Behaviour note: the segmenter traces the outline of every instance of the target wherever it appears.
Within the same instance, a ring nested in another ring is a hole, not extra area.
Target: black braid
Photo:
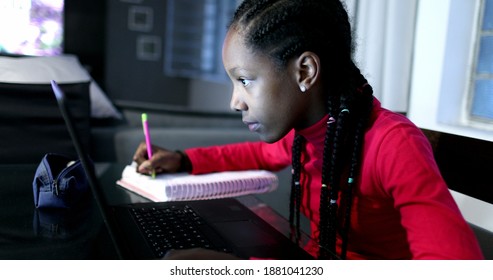
[[[290,199],[290,207],[289,220],[291,227],[295,229],[295,237],[298,239],[300,236],[300,217],[301,195],[301,187],[300,183],[301,165],[301,152],[304,140],[302,136],[296,134],[293,145],[292,152],[292,177]]]
[[[329,157],[332,153],[332,149],[333,147],[332,142],[334,138],[335,132],[335,118],[331,117],[327,123],[326,133],[324,141],[324,148],[322,166],[321,192],[320,199],[320,246],[325,249],[320,251],[320,258],[326,258],[329,256],[326,254],[329,250],[327,246],[329,238],[329,229],[328,225],[329,217],[329,208],[328,204],[329,200],[329,189],[330,183],[328,178],[330,166],[330,157]],[[334,98],[329,98],[328,106],[329,116],[335,116],[337,111],[338,103],[332,100]]]
[[[245,22],[248,22],[254,17],[258,15],[256,14],[266,8],[266,6],[271,4],[271,3],[276,1],[274,0],[258,0],[256,1],[243,1],[237,9],[233,18],[233,21],[237,21],[238,19],[242,17],[243,18]]]
[[[329,182],[330,186],[329,191],[329,205],[328,235],[327,244],[322,244],[327,247],[330,252],[335,252],[338,210],[338,196],[340,188],[341,172],[343,164],[343,160],[345,155],[345,149],[344,145],[346,141],[345,136],[347,127],[346,124],[350,111],[345,107],[341,109],[336,122],[337,127],[333,143],[333,150],[331,160],[331,168],[329,174]]]
[[[349,173],[347,183],[347,187],[344,196],[344,204],[346,205],[345,214],[342,227],[341,235],[343,239],[341,251],[341,258],[345,259],[347,251],[348,237],[351,218],[351,213],[353,189],[356,183],[360,171],[359,164],[361,155],[361,151],[364,139],[364,135],[371,113],[373,101],[373,91],[370,85],[367,84],[365,79],[364,83],[360,89],[362,97],[356,109],[361,113],[357,121],[354,133],[354,143],[351,158]]]
[[[360,93],[360,90],[366,81],[352,61],[353,50],[351,28],[345,7],[340,0],[245,0],[238,9],[230,25],[244,37],[246,46],[253,51],[268,55],[279,69],[283,69],[291,60],[305,51],[311,51],[320,56],[322,80],[326,90],[327,112],[330,118],[327,127],[324,142],[320,204],[320,258],[328,258],[335,252],[336,236],[340,233],[343,241],[341,257],[345,258],[350,228],[351,205],[353,188],[359,173],[363,139],[372,106],[372,88],[366,85]],[[295,182],[299,182],[301,170],[300,160],[303,147],[303,137],[295,136],[292,159],[293,173],[290,200],[290,209],[289,220],[299,237],[299,219],[302,191]],[[346,207],[339,207],[339,203],[330,203],[331,200],[338,201]],[[341,200],[338,193],[342,193]],[[350,179],[348,183],[347,173]]]

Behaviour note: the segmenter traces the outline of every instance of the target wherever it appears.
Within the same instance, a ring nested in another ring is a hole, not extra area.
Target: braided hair
[[[315,52],[319,57],[323,68],[321,77],[326,89],[327,111],[330,117],[327,127],[324,143],[320,202],[319,242],[320,246],[319,258],[330,258],[336,247],[336,237],[339,232],[342,239],[341,258],[345,258],[347,248],[350,225],[352,194],[359,174],[363,139],[372,107],[372,90],[352,59],[353,50],[352,33],[347,12],[340,0],[245,0],[237,9],[229,28],[233,28],[243,36],[246,44],[253,52],[260,52],[268,55],[279,69],[285,68],[289,61],[307,51]],[[293,171],[290,201],[290,222],[299,237],[300,226],[299,216],[302,193],[300,182],[301,164],[300,160],[304,142],[303,136],[296,135],[293,145],[292,165]]]

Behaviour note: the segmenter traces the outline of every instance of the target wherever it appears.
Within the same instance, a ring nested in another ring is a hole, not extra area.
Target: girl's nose
[[[231,110],[238,111],[246,111],[248,107],[247,107],[246,103],[242,101],[242,99],[238,96],[239,94],[235,91],[233,91],[230,103],[230,106]]]

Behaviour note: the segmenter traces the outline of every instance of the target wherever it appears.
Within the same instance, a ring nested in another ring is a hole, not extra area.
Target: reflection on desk
[[[0,168],[1,185],[0,191],[0,259],[115,259],[117,255],[97,207],[91,196],[82,208],[72,209],[36,209],[34,205],[32,183],[37,165],[23,164],[8,165],[2,164]],[[147,199],[126,190],[116,185],[116,181],[121,175],[124,165],[118,164],[96,164],[96,168],[106,201],[110,205],[115,205],[128,203],[149,202]],[[245,196],[237,199],[284,234],[289,237],[291,232],[287,221],[255,196]],[[308,239],[307,235],[303,233],[300,245],[304,244]]]
[[[37,165],[25,164],[0,165],[0,176],[1,180],[0,195],[0,259],[110,259],[116,257],[99,213],[92,200],[88,200],[86,204],[76,209],[36,209],[34,203],[32,183]]]

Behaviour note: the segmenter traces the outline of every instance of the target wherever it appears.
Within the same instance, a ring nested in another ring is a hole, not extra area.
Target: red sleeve
[[[400,125],[386,132],[376,154],[377,178],[386,189],[382,190],[393,198],[394,206],[400,213],[402,226],[405,228],[413,259],[483,259],[482,253],[475,236],[463,217],[437,167],[429,142],[419,129],[408,123],[401,123]]]
[[[192,174],[198,174],[222,171],[261,169],[273,171],[277,171],[282,169],[291,164],[291,149],[295,131],[291,131],[289,134],[277,142],[271,144],[263,142],[247,142],[230,144],[218,146],[190,148],[184,151],[189,157],[192,164]]]

